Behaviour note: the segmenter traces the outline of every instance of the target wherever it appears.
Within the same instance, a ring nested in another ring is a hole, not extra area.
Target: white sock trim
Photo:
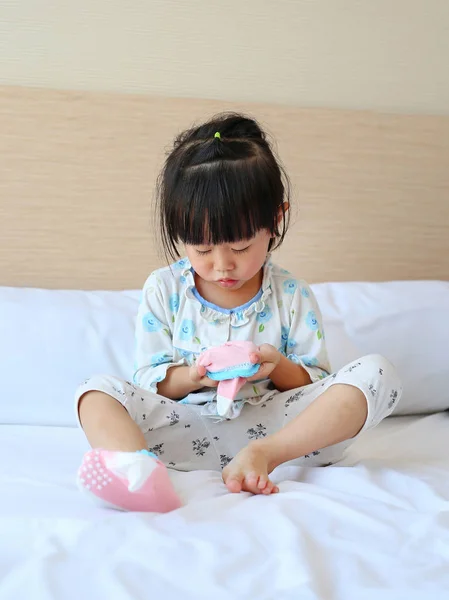
[[[158,466],[156,460],[149,456],[138,452],[115,452],[110,455],[104,457],[105,466],[116,475],[124,478],[128,480],[128,491],[135,492],[141,488]]]

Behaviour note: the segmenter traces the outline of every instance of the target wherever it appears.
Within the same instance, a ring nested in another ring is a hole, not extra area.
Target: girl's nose
[[[234,268],[234,262],[231,255],[227,253],[221,253],[216,256],[214,263],[214,268],[217,272],[222,273],[226,273],[232,271]]]

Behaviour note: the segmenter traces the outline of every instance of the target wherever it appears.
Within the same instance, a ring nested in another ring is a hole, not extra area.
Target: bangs
[[[176,244],[180,242],[191,245],[214,245],[224,243],[231,243],[252,238],[262,229],[266,229],[274,236],[279,236],[278,211],[282,206],[284,188],[278,171],[275,178],[269,169],[274,167],[266,163],[261,156],[257,155],[245,160],[216,161],[189,167],[181,176],[173,192],[172,210],[166,216],[166,228],[169,240]]]
[[[271,251],[282,243],[289,224],[289,213],[284,207],[289,205],[290,190],[288,177],[257,122],[245,116],[233,113],[224,113],[201,125],[185,131],[178,136],[159,176],[157,186],[157,208],[160,221],[159,233],[166,258],[176,259],[180,256],[178,248],[179,244],[196,245],[214,245],[237,242],[253,238],[259,231],[266,229],[272,237],[267,250]]]

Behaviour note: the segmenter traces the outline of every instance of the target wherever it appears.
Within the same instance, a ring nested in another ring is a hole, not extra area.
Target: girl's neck
[[[232,309],[245,304],[257,295],[261,287],[263,279],[263,267],[254,277],[243,284],[239,289],[230,291],[219,287],[215,284],[202,279],[195,273],[194,273],[196,289],[203,298],[209,302],[224,309]]]

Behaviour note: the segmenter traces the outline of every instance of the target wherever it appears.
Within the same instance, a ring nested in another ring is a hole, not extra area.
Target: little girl
[[[180,258],[177,247],[183,243],[186,257],[151,274],[144,286],[137,317],[135,366],[133,384],[108,375],[95,375],[77,389],[76,404],[81,426],[97,456],[106,451],[122,451],[127,468],[141,469],[140,485],[146,474],[141,462],[153,461],[150,452],[167,466],[177,470],[222,469],[223,479],[230,493],[244,491],[267,495],[278,491],[268,474],[283,463],[308,466],[326,466],[338,461],[347,447],[359,433],[373,427],[392,412],[402,393],[401,383],[393,366],[380,355],[368,355],[331,374],[320,311],[309,285],[271,262],[271,252],[282,243],[289,223],[288,181],[263,132],[255,121],[237,114],[225,114],[178,136],[160,177],[158,200],[163,246],[172,259]],[[258,349],[250,360],[261,365],[258,373],[243,386],[233,404],[231,418],[219,418],[216,405],[216,382],[207,377],[205,368],[197,365],[197,357],[205,350],[229,341],[253,341]],[[133,508],[132,491],[124,485],[121,508]],[[107,472],[102,462],[102,480],[113,481]],[[90,489],[89,471],[80,484]]]

